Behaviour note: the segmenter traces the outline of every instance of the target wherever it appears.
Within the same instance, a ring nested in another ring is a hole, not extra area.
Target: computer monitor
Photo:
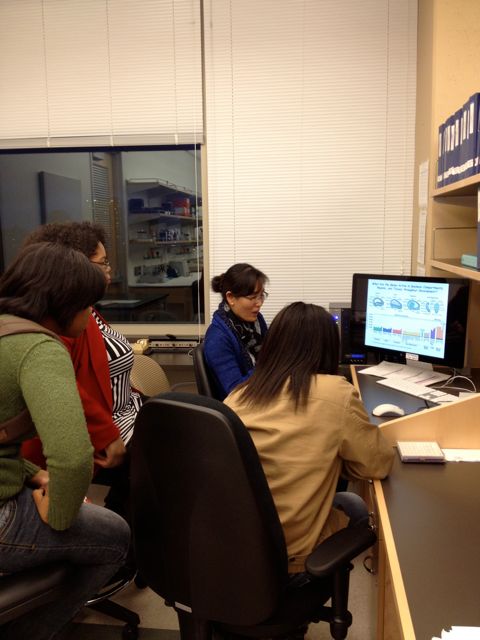
[[[469,297],[469,279],[431,277],[363,274],[353,274],[350,330],[352,345],[358,350],[364,349],[377,355],[378,359],[396,361],[405,363],[407,358],[456,368],[465,367],[467,321]]]

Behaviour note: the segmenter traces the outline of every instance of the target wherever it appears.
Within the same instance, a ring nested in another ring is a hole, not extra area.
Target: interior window
[[[92,220],[103,225],[106,232],[107,257],[112,269],[112,280],[104,299],[98,302],[98,308],[108,322],[203,323],[203,241],[200,149],[195,147],[163,148],[151,149],[65,150],[0,152],[0,267],[2,271],[15,256],[25,236],[38,225],[49,222]]]

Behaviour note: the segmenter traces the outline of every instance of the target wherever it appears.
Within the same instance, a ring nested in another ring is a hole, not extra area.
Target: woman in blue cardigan
[[[253,371],[257,355],[267,329],[265,320],[260,310],[268,294],[263,288],[268,280],[266,275],[248,263],[237,263],[229,268],[226,272],[213,278],[211,282],[212,290],[221,294],[222,299],[205,336],[204,352],[206,363],[216,382],[216,397],[223,400],[233,388],[248,378]]]

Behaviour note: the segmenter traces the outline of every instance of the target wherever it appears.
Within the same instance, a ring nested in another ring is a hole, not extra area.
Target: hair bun
[[[217,293],[221,293],[222,291],[223,283],[225,274],[223,272],[221,275],[213,277],[211,283],[212,290]]]

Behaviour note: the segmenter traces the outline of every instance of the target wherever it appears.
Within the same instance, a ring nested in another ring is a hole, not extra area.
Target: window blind
[[[0,148],[162,144],[189,144],[202,142],[202,71],[199,0],[53,0],[2,0],[0,7]]]
[[[270,296],[263,309],[269,319],[286,304],[299,299],[327,306],[329,302],[350,300],[352,272],[409,273],[411,259],[416,63],[416,0],[262,0],[205,0],[205,99],[208,169],[210,278],[237,262],[247,260],[270,276]],[[216,307],[219,297],[211,295],[211,313]]]

